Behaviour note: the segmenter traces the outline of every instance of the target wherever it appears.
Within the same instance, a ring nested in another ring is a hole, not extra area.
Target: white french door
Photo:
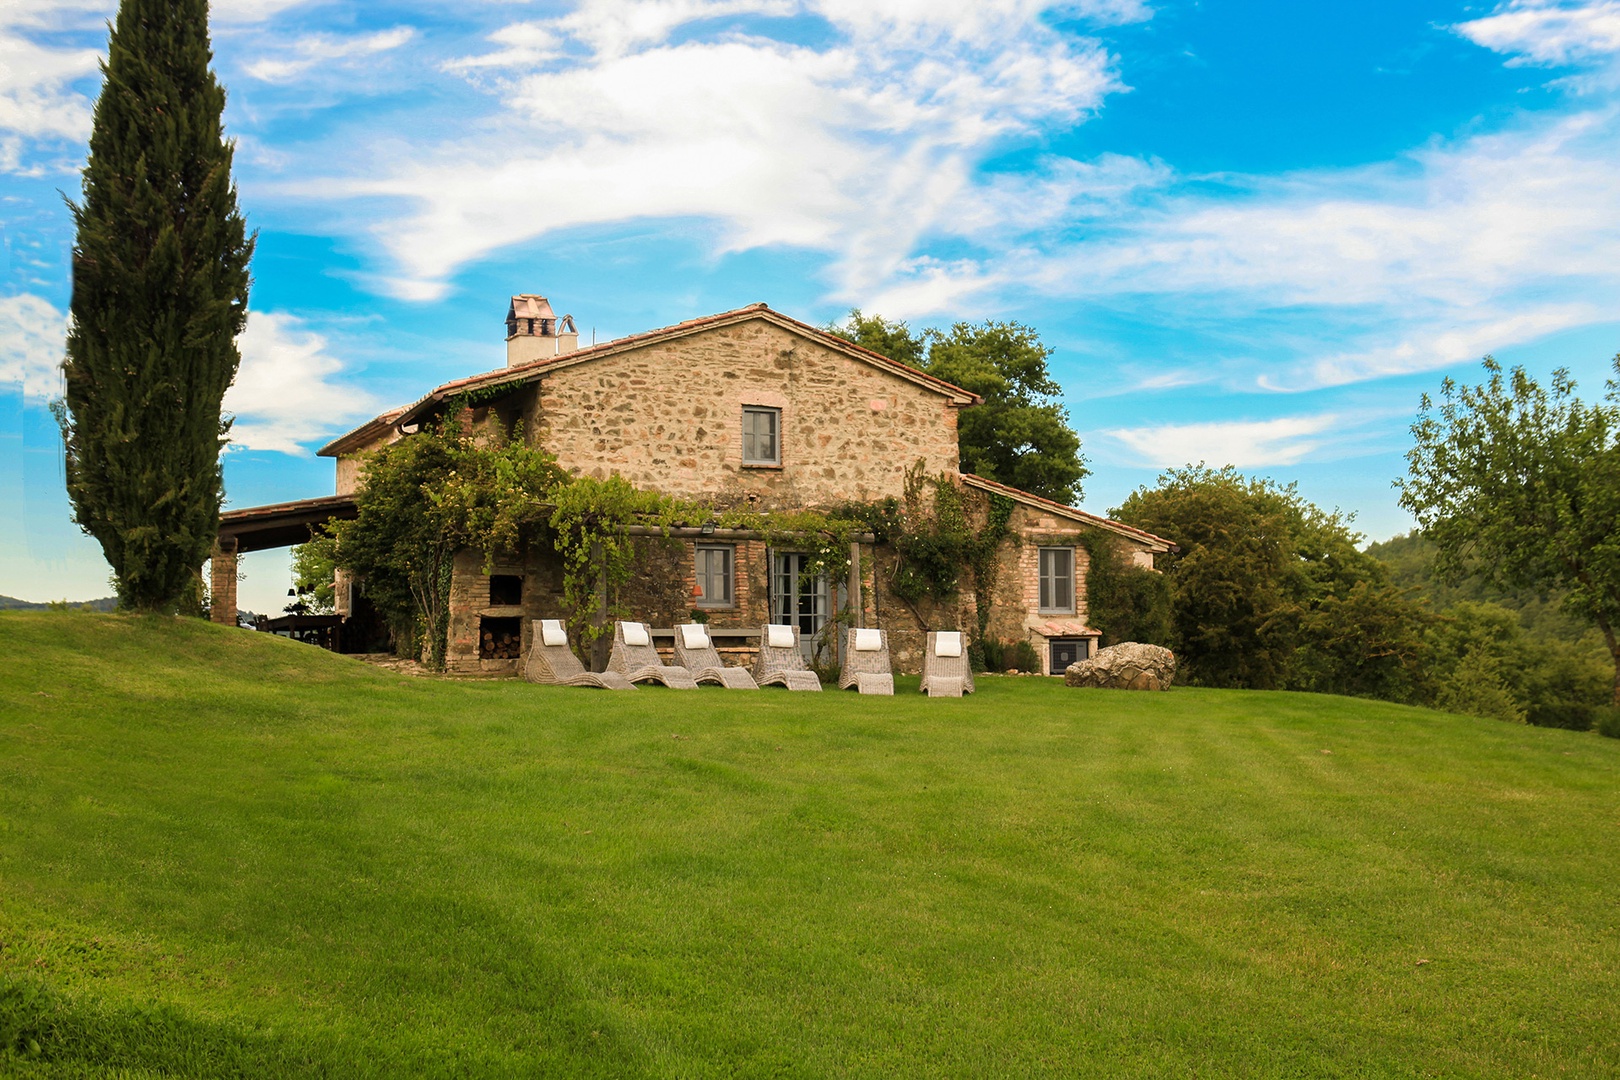
[[[800,632],[801,648],[808,659],[814,656],[815,637],[827,620],[830,609],[829,587],[825,574],[809,575],[806,571],[810,558],[806,553],[776,553],[774,558],[772,600],[772,621],[777,624],[797,626]]]

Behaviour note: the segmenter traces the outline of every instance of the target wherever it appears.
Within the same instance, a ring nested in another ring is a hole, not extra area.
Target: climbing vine
[[[849,574],[851,545],[870,536],[899,555],[891,586],[893,594],[912,606],[925,597],[944,602],[959,591],[963,571],[970,573],[978,596],[979,639],[986,633],[996,574],[996,550],[1005,537],[1013,503],[999,495],[973,502],[950,474],[928,475],[920,461],[906,475],[905,498],[820,509],[765,511],[746,506],[721,508],[642,490],[616,474],[603,478],[569,476],[546,451],[526,444],[521,427],[467,424],[472,398],[457,398],[446,415],[407,439],[374,451],[367,460],[357,498],[357,519],[332,525],[334,563],[366,579],[368,592],[403,644],[420,641],[429,666],[443,668],[455,554],[471,548],[482,553],[487,574],[500,554],[515,552],[536,541],[548,541],[561,557],[563,603],[584,644],[595,642],[614,618],[626,615],[618,594],[637,572],[641,545],[676,528],[706,526],[754,533],[773,546],[789,546],[809,554],[804,573],[842,581]]]
[[[551,492],[550,529],[556,549],[563,561],[563,602],[573,615],[582,640],[588,646],[604,633],[611,620],[626,614],[619,600],[619,589],[635,575],[636,543],[629,530],[636,525],[660,527],[666,536],[670,527],[694,515],[692,505],[638,489],[615,473],[604,480],[587,477],[572,478],[556,485]],[[579,617],[604,606],[606,618],[599,620]]]
[[[921,460],[907,472],[900,512],[887,530],[887,539],[899,558],[890,582],[893,594],[912,607],[926,598],[940,603],[959,593],[963,569],[971,574],[976,600],[977,633],[974,637],[974,649],[986,639],[999,568],[998,549],[1009,534],[1009,524],[1015,503],[1004,495],[988,494],[981,505],[970,505],[970,496],[948,472],[929,476]]]
[[[1088,530],[1081,534],[1080,543],[1088,553],[1087,590],[1088,624],[1101,632],[1103,646],[1129,641],[1163,645],[1169,643],[1171,630],[1170,589],[1167,576],[1129,563],[1111,537],[1100,530]]]

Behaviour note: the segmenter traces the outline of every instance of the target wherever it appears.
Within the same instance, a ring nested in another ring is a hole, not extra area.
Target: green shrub
[[[1597,709],[1586,702],[1562,700],[1533,702],[1529,705],[1526,716],[1527,722],[1533,726],[1558,728],[1577,731],[1588,731],[1592,729]]]
[[[1007,667],[1026,672],[1041,673],[1042,665],[1033,645],[1027,640],[1019,640],[1013,650],[1013,656]]]
[[[1603,736],[1613,738],[1620,738],[1620,708],[1609,706],[1594,710],[1594,721],[1596,729]]]

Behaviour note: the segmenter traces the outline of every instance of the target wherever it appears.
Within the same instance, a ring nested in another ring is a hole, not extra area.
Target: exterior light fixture
[[[701,534],[705,536],[710,536],[714,534],[715,530],[715,526],[713,520],[707,520],[702,525],[700,529]]]

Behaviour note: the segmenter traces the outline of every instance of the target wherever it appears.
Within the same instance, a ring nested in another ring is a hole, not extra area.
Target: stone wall
[[[920,458],[930,473],[957,469],[956,414],[943,395],[761,319],[707,330],[547,373],[525,418],[525,428],[569,470],[602,478],[615,472],[640,487],[689,498],[710,497],[729,504],[753,497],[765,508],[797,508],[902,495],[905,470]],[[780,408],[780,466],[745,466],[742,462],[742,408],[748,404]]]

